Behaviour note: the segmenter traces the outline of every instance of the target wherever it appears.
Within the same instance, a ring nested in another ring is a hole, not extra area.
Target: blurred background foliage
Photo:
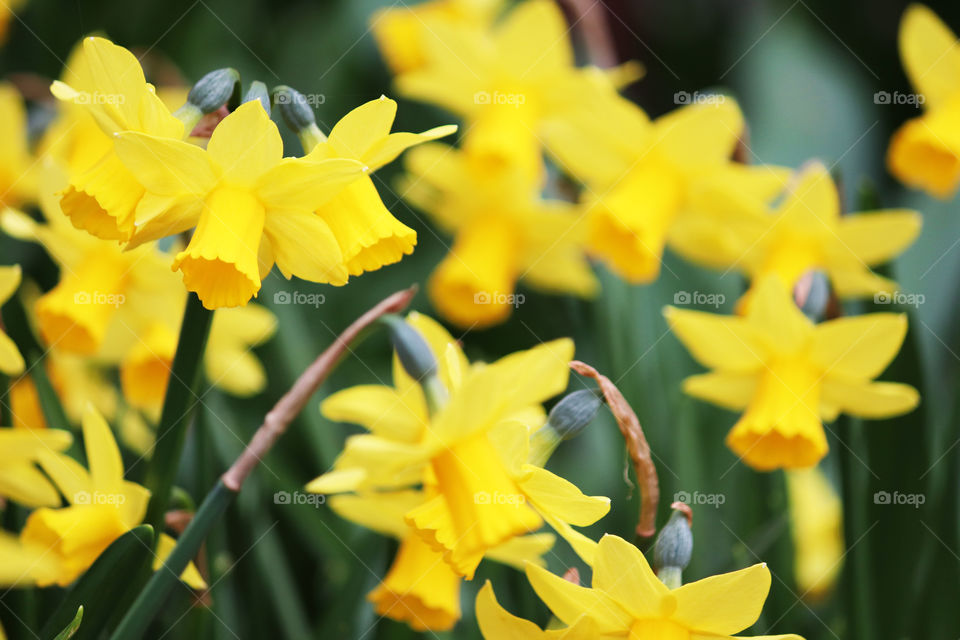
[[[695,554],[688,581],[765,560],[775,575],[770,599],[754,632],[797,632],[808,638],[955,638],[960,636],[960,580],[956,387],[960,347],[956,277],[960,270],[960,203],[935,201],[897,186],[884,168],[884,152],[892,130],[916,112],[910,105],[875,104],[874,92],[910,92],[896,49],[896,32],[905,1],[608,0],[610,24],[620,58],[642,60],[648,75],[626,92],[653,116],[673,109],[675,92],[722,88],[739,98],[750,127],[751,161],[796,166],[813,157],[822,158],[840,179],[847,209],[908,206],[924,212],[923,235],[890,269],[905,292],[923,294],[925,303],[907,310],[912,325],[902,353],[883,378],[912,383],[923,393],[922,407],[903,418],[862,424],[852,419],[830,425],[831,451],[823,466],[843,493],[848,551],[839,583],[830,595],[814,603],[797,591],[792,576],[792,548],[783,474],[760,474],[739,463],[722,441],[735,416],[681,395],[678,382],[699,369],[667,330],[660,311],[680,291],[724,294],[727,314],[744,286],[739,276],[709,273],[669,255],[658,283],[633,287],[604,272],[602,296],[588,302],[522,291],[527,298],[504,326],[460,335],[470,358],[487,360],[566,334],[576,339],[578,356],[617,381],[646,428],[661,474],[663,515],[676,492],[724,494],[723,505],[694,507]],[[194,605],[185,588],[174,597],[160,625],[173,637],[389,638],[416,637],[407,627],[375,616],[363,597],[385,573],[393,543],[341,520],[323,506],[273,504],[275,491],[293,491],[328,468],[351,428],[324,421],[314,402],[261,467],[207,545],[213,577],[211,609]],[[99,31],[143,56],[153,82],[193,79],[216,67],[239,68],[245,83],[257,79],[325,95],[317,116],[326,130],[346,111],[391,89],[391,81],[368,31],[368,18],[383,0],[175,0],[147,2],[32,0],[21,11],[0,54],[0,73],[57,77],[71,47],[85,34]],[[279,334],[258,350],[270,373],[269,389],[255,400],[237,400],[213,391],[206,392],[178,483],[198,501],[301,370],[359,313],[392,290],[424,281],[451,243],[401,200],[392,187],[401,163],[375,176],[386,206],[420,234],[416,252],[401,263],[364,276],[341,289],[282,279],[274,270],[259,296],[279,317]],[[559,449],[550,466],[589,493],[611,496],[613,511],[587,533],[632,536],[639,496],[624,480],[626,460],[622,440],[609,415],[603,413],[584,435]],[[465,618],[448,637],[479,638],[471,610],[475,590],[489,577],[508,610],[544,624],[548,616],[521,574],[486,562],[464,593]],[[385,335],[375,335],[346,360],[318,396],[353,384],[389,382],[389,348]],[[40,249],[1,239],[3,263],[20,262],[46,289],[55,283],[54,266]],[[402,100],[395,129],[417,131],[454,120],[438,110]],[[29,637],[17,618],[32,624],[25,594],[13,591],[0,595],[0,618],[12,638]],[[318,307],[273,305],[275,292],[324,293],[325,303]],[[925,494],[922,508],[873,504],[876,491]],[[960,4],[943,0],[928,3],[948,24],[960,31]],[[562,542],[548,560],[555,573],[579,562]],[[34,105],[34,123],[43,124],[43,105]],[[432,313],[422,291],[415,306]]]

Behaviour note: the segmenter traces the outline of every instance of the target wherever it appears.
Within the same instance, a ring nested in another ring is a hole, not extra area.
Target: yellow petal
[[[332,199],[346,187],[356,181],[362,179],[367,169],[362,163],[352,159],[336,158],[314,161],[296,158],[288,158],[281,161],[259,178],[256,192],[268,208],[282,211],[311,212]]]
[[[83,416],[82,423],[85,449],[89,467],[93,490],[105,493],[119,493],[123,480],[124,471],[122,458],[110,427],[95,408],[88,406]]]
[[[889,418],[912,411],[918,404],[920,400],[919,394],[915,388],[905,384],[886,382],[874,382],[847,380],[839,376],[832,376],[825,380],[823,386],[823,402],[851,415],[873,419]]]
[[[393,100],[381,95],[380,99],[372,100],[352,110],[337,122],[331,131],[328,140],[331,147],[339,157],[361,159],[373,145],[389,135],[396,113],[397,103]]]
[[[895,132],[891,140],[887,155],[887,164],[890,172],[907,185],[924,190],[941,199],[947,199],[955,193],[960,182],[960,134],[958,130],[960,119],[956,106],[960,101],[959,97],[954,99],[954,103],[938,111],[934,111],[908,121]]]
[[[253,100],[243,104],[219,123],[213,133],[207,146],[207,151],[211,160],[217,165],[227,180],[236,185],[253,186],[261,176],[280,162],[283,151],[283,144],[277,127],[270,119],[259,100]]]
[[[410,530],[404,519],[406,513],[424,502],[424,492],[416,490],[403,490],[405,491],[373,492],[356,495],[337,495],[329,498],[329,505],[339,516],[384,535],[402,539],[409,534]]]
[[[706,367],[739,373],[751,373],[763,365],[762,356],[764,348],[755,329],[744,318],[724,316],[696,311],[683,310],[667,306],[663,312],[672,331],[690,352],[693,357]]]
[[[542,468],[526,465],[524,469],[524,476],[520,481],[520,485],[524,492],[539,511],[545,511],[558,518],[575,526],[589,526],[604,516],[610,510],[610,501],[608,497],[584,495],[576,485]]]
[[[179,140],[162,138],[133,131],[124,131],[115,135],[115,148],[117,156],[147,190],[155,195],[164,196],[192,195],[201,197],[211,190],[217,182],[217,174],[206,152],[198,146]]]
[[[454,134],[458,127],[454,125],[442,125],[420,133],[398,132],[389,135],[372,145],[360,159],[373,171],[391,162],[407,149],[420,144]]]
[[[476,603],[476,616],[481,632],[486,640],[534,640],[543,636],[543,632],[539,627],[530,621],[514,616],[501,607],[496,598],[491,584],[488,579],[478,593]]]
[[[768,276],[751,287],[747,313],[747,320],[761,333],[769,351],[788,353],[794,353],[806,347],[813,334],[813,325],[796,305],[790,293],[776,276]]]
[[[278,267],[285,277],[289,278],[295,276],[312,282],[327,283],[339,286],[347,283],[348,274],[339,245],[328,224],[319,216],[312,212],[284,212],[274,211],[266,220],[265,233],[269,240]]]
[[[725,96],[718,104],[697,104],[681,107],[654,121],[655,138],[654,149],[666,155],[681,166],[717,165],[729,160],[743,131],[744,123],[739,107],[733,99]]]
[[[22,504],[29,507],[57,507],[61,505],[61,497],[57,490],[42,473],[29,463],[20,463],[8,461],[4,461],[0,470],[0,495],[8,499]]]
[[[870,265],[880,264],[896,256],[913,243],[921,229],[922,219],[918,212],[910,210],[887,210],[843,216],[840,220],[837,232],[844,247],[865,263]]]
[[[721,372],[713,372],[688,377],[683,382],[683,391],[690,395],[731,410],[741,410],[746,407],[756,391],[757,383],[756,375]]]
[[[700,632],[727,635],[739,632],[751,626],[758,619],[770,588],[771,576],[765,564],[758,564],[742,570],[710,577],[682,586],[672,591],[677,601],[677,608],[672,617],[692,630]]]
[[[944,103],[960,90],[960,50],[956,48],[957,37],[937,16],[934,12],[924,5],[912,4],[906,10],[901,21],[898,40],[902,62],[913,87],[926,98],[926,108],[934,108]]]
[[[0,330],[0,373],[9,376],[16,376],[21,374],[25,368],[25,363],[15,343],[4,333]]]
[[[527,564],[526,573],[531,585],[541,599],[560,620],[569,625],[573,624],[584,614],[595,621],[601,633],[626,635],[634,617],[622,608],[615,600],[603,592],[574,584],[541,568]]]
[[[154,571],[164,570],[162,568],[163,564],[172,552],[176,545],[176,540],[166,534],[161,533],[157,543],[156,555],[154,559],[153,566]],[[194,590],[203,590],[209,587],[192,561],[190,562],[179,578]]]
[[[556,4],[547,0],[532,0],[515,6],[496,31],[496,45],[499,54],[517,66],[520,77],[535,77],[569,69],[573,64],[573,49],[567,36],[568,26],[561,10]]]
[[[346,389],[328,396],[321,404],[321,413],[330,420],[361,425],[376,435],[389,439],[410,442],[418,440],[425,425],[424,417],[410,405],[410,401],[392,388],[379,385],[361,385]]]
[[[813,347],[810,357],[824,368],[827,376],[843,376],[859,380],[871,379],[882,373],[899,351],[907,331],[907,318],[905,314],[882,313],[872,313],[860,316],[840,318],[822,323],[816,327]]]
[[[528,562],[541,566],[547,566],[542,556],[551,550],[555,542],[556,537],[549,533],[542,533],[516,537],[498,546],[492,548],[486,553],[485,558],[522,570]]]
[[[593,589],[602,592],[638,618],[659,616],[663,611],[666,600],[670,600],[670,591],[654,574],[642,552],[635,546],[616,536],[607,534],[603,537],[598,544],[593,567]]]

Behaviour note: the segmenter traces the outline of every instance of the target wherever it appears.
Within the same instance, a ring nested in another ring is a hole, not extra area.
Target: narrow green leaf
[[[80,605],[77,610],[76,615],[69,625],[65,628],[56,636],[54,640],[68,640],[75,635],[80,626],[83,616],[84,607]]]

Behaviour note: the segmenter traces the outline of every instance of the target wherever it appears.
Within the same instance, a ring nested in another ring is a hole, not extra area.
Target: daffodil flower
[[[57,491],[36,466],[42,451],[63,451],[72,443],[71,433],[62,430],[22,428],[0,428],[0,496],[31,507],[56,506],[60,501]]]
[[[140,63],[131,52],[101,37],[88,37],[83,40],[82,52],[73,56],[64,81],[55,81],[50,89],[58,99],[85,108],[106,136],[122,131],[134,131],[166,139],[181,139],[185,133],[183,123],[174,116],[145,79]],[[91,149],[76,149],[73,156],[75,163],[69,174],[69,184],[62,194],[60,205],[75,226],[103,239],[128,242],[133,234],[136,210],[145,194],[143,186],[120,160],[108,138],[106,142],[91,134],[95,142]]]
[[[749,205],[757,206],[769,202],[782,190],[788,175],[787,170],[768,166],[749,167],[732,162],[731,157],[744,129],[742,114],[732,98],[718,96],[716,104],[698,104],[682,107],[651,122],[639,107],[624,103],[605,112],[604,118],[594,118],[589,126],[575,127],[563,122],[550,123],[545,133],[548,146],[566,170],[583,181],[586,187],[581,199],[587,209],[588,249],[620,276],[631,282],[650,282],[659,275],[664,247],[671,243],[674,229],[685,216],[702,214],[697,196],[705,191],[731,193]]]
[[[531,427],[539,426],[545,418],[540,404],[566,387],[573,346],[569,340],[560,340],[511,355],[489,365],[470,365],[451,337],[433,321],[414,315],[410,322],[423,333],[439,361],[446,363],[441,378],[450,395],[449,402],[435,415],[429,417],[420,386],[394,364],[394,388],[381,386],[352,387],[325,400],[322,411],[332,419],[359,423],[372,433],[350,437],[333,470],[311,482],[307,490],[324,494],[398,489],[423,484],[432,492],[426,501],[405,513],[405,520],[432,549],[437,550],[456,573],[470,578],[484,554],[514,538],[539,529],[545,520],[574,544],[581,544],[580,535],[568,525],[587,526],[602,517],[610,507],[608,498],[584,496],[572,483],[528,462]]]
[[[416,232],[399,221],[385,207],[371,178],[364,174],[347,185],[317,210],[317,214],[328,224],[340,247],[346,267],[350,275],[355,276],[399,261],[404,255],[412,253],[417,240]],[[360,161],[372,172],[393,161],[407,148],[454,133],[458,127],[454,125],[440,126],[419,134],[404,132],[390,133],[396,113],[397,105],[395,101],[382,96],[352,110],[333,127],[327,140],[320,143],[308,153],[305,160],[318,161],[339,158]]]
[[[460,589],[463,578],[444,562],[442,553],[434,549],[405,522],[404,515],[427,500],[426,492],[418,490],[399,490],[330,497],[329,505],[340,516],[400,541],[399,548],[391,566],[381,584],[367,595],[377,614],[406,623],[417,631],[437,631],[450,629],[461,618]],[[542,555],[552,547],[554,535],[546,533],[518,537],[488,551],[485,557],[520,569],[528,562],[543,565]]]
[[[25,369],[25,362],[16,345],[10,337],[0,328],[0,373],[10,376],[18,375]],[[0,266],[0,306],[13,296],[19,286],[22,276],[20,266]]]
[[[482,634],[489,640],[512,638],[519,640],[557,638],[572,640],[605,637],[628,637],[632,640],[685,640],[728,639],[757,622],[770,587],[772,576],[764,563],[734,572],[718,575],[670,589],[657,578],[644,556],[637,548],[617,536],[605,535],[598,544],[591,587],[581,586],[533,565],[527,566],[527,576],[538,596],[568,628],[544,631],[529,621],[511,615],[500,606],[489,583],[478,593],[477,612]],[[752,636],[758,640],[803,640],[798,636],[789,634],[774,636]]]
[[[117,134],[116,153],[149,192],[138,210],[134,244],[196,228],[187,247],[176,255],[172,267],[182,273],[186,289],[196,292],[206,308],[243,306],[260,290],[261,280],[276,262],[284,276],[341,285],[346,283],[348,275],[339,246],[328,224],[313,212],[339,190],[362,174],[367,168],[356,160],[338,158],[316,161],[284,158],[281,135],[259,101],[246,102],[217,125],[206,149],[181,141],[128,130]]]
[[[407,155],[406,165],[410,175],[402,190],[408,200],[428,213],[440,227],[454,235],[455,241],[449,253],[436,269],[429,282],[429,294],[434,305],[445,318],[463,327],[484,327],[503,322],[522,299],[515,293],[518,280],[545,291],[590,296],[597,290],[597,283],[584,253],[585,231],[580,210],[575,204],[540,198],[540,178],[527,176],[512,165],[491,163],[468,146],[460,151],[438,143],[415,148]]]
[[[55,561],[50,567],[39,566],[30,577],[37,586],[68,585],[81,575],[114,540],[142,522],[150,495],[149,491],[138,484],[125,480],[121,456],[110,428],[101,416],[91,407],[83,416],[82,427],[89,470],[68,456],[45,450],[38,453],[40,464],[70,505],[62,508],[40,508],[31,513],[20,535],[21,546],[31,552],[45,553]],[[174,546],[172,539],[162,533],[153,569],[159,568]],[[205,583],[192,563],[180,578],[195,588],[205,588]]]
[[[671,328],[697,361],[714,371],[686,378],[683,385],[684,392],[731,410],[746,410],[727,437],[727,445],[749,465],[759,470],[814,466],[829,450],[821,420],[833,421],[840,412],[866,418],[886,418],[911,411],[919,401],[918,391],[906,384],[873,381],[896,356],[907,331],[907,319],[904,314],[878,313],[842,318],[814,325],[795,305],[787,290],[772,276],[756,285],[745,317],[732,317],[667,307],[665,314]]]
[[[28,144],[27,116],[22,97],[12,85],[0,82],[0,140],[4,141],[0,147],[0,207],[18,207],[33,202],[36,198],[36,184],[33,163]]]
[[[740,270],[757,283],[772,273],[788,289],[793,287],[804,273],[814,269],[825,270],[839,297],[853,297],[896,291],[896,284],[873,273],[869,267],[886,262],[909,246],[918,235],[921,225],[920,213],[909,210],[885,210],[842,215],[837,188],[825,166],[815,162],[803,168],[794,179],[782,202],[773,210],[762,202],[744,203],[735,195],[714,189],[700,195],[711,202],[703,204],[704,215],[690,216],[678,224],[672,235],[672,247],[687,258],[715,268]]]
[[[923,190],[939,198],[949,198],[955,193],[960,181],[960,50],[956,48],[957,36],[928,8],[917,3],[907,7],[900,26],[899,37],[900,54],[907,75],[916,92],[915,103],[923,108],[923,114],[906,122],[892,137],[887,156],[887,164],[892,174],[909,186]]]
[[[811,600],[821,599],[832,589],[840,573],[845,555],[845,546],[843,532],[843,509],[839,496],[824,473],[817,468],[791,470],[786,473],[786,481],[792,537],[795,550],[794,572],[796,583],[802,596]]]

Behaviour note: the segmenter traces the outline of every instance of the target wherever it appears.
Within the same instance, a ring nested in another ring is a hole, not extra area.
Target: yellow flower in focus
[[[16,345],[10,337],[5,334],[0,326],[0,373],[10,376],[19,375],[25,369],[25,362]],[[19,286],[22,276],[20,266],[0,266],[0,306],[13,296]]]
[[[36,189],[35,176],[32,170],[33,162],[28,143],[27,115],[21,95],[12,85],[0,81],[0,207],[18,207],[36,200]]]
[[[82,51],[74,55],[63,81],[55,81],[50,89],[58,99],[85,108],[108,137],[122,131],[133,131],[168,139],[181,139],[184,134],[184,124],[172,115],[155,90],[145,79],[140,63],[131,52],[103,38],[89,37],[83,40]],[[62,194],[60,205],[75,226],[103,239],[127,242],[133,236],[136,211],[146,192],[137,179],[122,163],[112,146],[90,132],[85,137],[95,142],[90,149],[74,146],[73,164],[69,168],[69,184]]]
[[[57,491],[35,465],[43,452],[62,451],[69,447],[72,441],[72,435],[67,431],[27,428],[0,428],[0,496],[31,507],[56,506],[60,501]]]
[[[137,214],[135,244],[196,228],[187,247],[175,256],[172,267],[182,273],[186,288],[196,293],[207,309],[245,305],[260,289],[261,281],[276,262],[284,276],[339,285],[346,284],[348,274],[341,251],[330,226],[314,211],[367,169],[357,160],[337,158],[314,161],[284,158],[281,135],[258,100],[243,104],[217,125],[206,149],[181,141],[130,131],[117,133],[116,150],[123,162],[149,191]]]
[[[414,490],[403,490],[332,496],[328,504],[340,516],[400,541],[396,557],[382,583],[367,596],[374,605],[377,614],[406,623],[418,631],[437,631],[451,629],[461,615],[459,596],[462,579],[443,559],[443,555],[428,544],[405,522],[404,514],[427,501],[426,492]],[[513,539],[487,552],[487,558],[522,569],[526,561],[544,565],[541,555],[551,548],[554,538],[551,534],[534,534]]]
[[[540,198],[540,178],[531,179],[513,166],[496,163],[468,148],[457,150],[438,143],[411,150],[405,163],[410,174],[402,190],[408,200],[430,214],[436,224],[456,237],[453,245],[430,279],[429,292],[432,303],[444,317],[463,327],[484,327],[503,322],[522,298],[515,293],[518,279],[544,291],[589,296],[595,292],[597,283],[583,251],[585,230],[579,208],[567,202]]]
[[[896,356],[907,332],[906,314],[878,313],[842,318],[814,325],[795,305],[788,291],[772,276],[756,284],[745,317],[732,317],[667,307],[664,313],[672,330],[696,360],[713,371],[687,378],[682,386],[686,393],[734,411],[746,410],[726,438],[727,445],[748,464],[758,470],[811,467],[826,455],[828,447],[821,420],[833,421],[840,412],[866,418],[887,418],[911,411],[919,401],[918,391],[906,384],[873,381]]]
[[[41,465],[70,505],[60,508],[40,508],[31,513],[19,537],[23,547],[33,552],[45,552],[56,561],[53,567],[38,567],[31,577],[39,587],[52,585],[67,586],[80,576],[115,539],[141,523],[147,507],[150,492],[138,484],[124,480],[122,459],[109,426],[94,409],[89,408],[83,417],[82,427],[89,470],[68,456],[42,451],[39,455]],[[192,562],[180,577],[193,588],[205,588],[205,583]],[[168,536],[162,533],[153,569],[158,568],[172,549]]]
[[[528,462],[530,429],[541,425],[545,417],[540,403],[565,389],[574,345],[568,340],[560,340],[510,355],[490,365],[469,364],[454,340],[435,322],[414,313],[407,321],[424,336],[442,367],[440,379],[449,393],[449,402],[433,416],[428,415],[426,401],[418,384],[404,372],[395,358],[393,387],[375,385],[350,388],[328,397],[321,408],[328,418],[360,424],[372,433],[350,437],[331,471],[308,484],[307,490],[323,494],[399,489],[425,483],[429,499],[405,513],[406,523],[460,575],[470,578],[485,553],[538,528],[546,521],[576,546],[584,539],[568,525],[588,526],[609,511],[608,498],[584,496],[574,484]]]
[[[512,616],[499,605],[489,584],[478,595],[478,620],[484,636],[487,640],[515,639],[628,637],[632,640],[697,640],[703,638],[730,639],[735,634],[748,628],[757,621],[770,588],[771,576],[765,564],[707,578],[671,590],[657,578],[643,554],[633,545],[616,536],[606,534],[599,542],[593,568],[592,587],[580,586],[537,566],[527,565],[527,576],[538,596],[568,628],[545,633],[528,621]],[[766,640],[802,640],[796,635],[758,636]]]
[[[481,33],[489,27],[505,3],[501,0],[429,0],[412,6],[393,6],[381,9],[374,13],[371,19],[371,30],[384,57],[392,72],[397,74],[418,69],[426,65],[428,61],[425,40],[435,24],[446,24]]]
[[[908,7],[901,22],[899,34],[899,50],[906,73],[917,94],[917,103],[923,107],[923,114],[906,122],[892,137],[887,156],[887,165],[892,174],[909,186],[923,190],[937,197],[946,199],[954,194],[960,181],[960,49],[956,48],[957,37],[930,9],[922,5],[915,4]]]
[[[842,523],[843,519],[842,506],[840,499],[830,482],[818,468],[791,470],[786,473],[792,536],[795,549],[795,580],[803,596],[815,600],[823,597],[831,590],[839,574],[845,553]]]
[[[731,193],[749,205],[760,206],[771,201],[782,189],[789,175],[786,169],[766,166],[752,167],[731,162],[731,157],[745,126],[738,105],[731,98],[718,96],[716,104],[697,104],[680,108],[651,122],[639,107],[621,103],[618,108],[605,111],[602,118],[594,118],[590,129],[573,127],[561,122],[550,124],[546,134],[549,147],[558,158],[563,168],[584,182],[583,204],[587,209],[588,249],[620,276],[633,283],[650,282],[659,275],[664,245],[671,244],[673,231],[684,217],[701,214],[699,195],[704,192]]]
[[[404,255],[412,253],[417,240],[416,232],[397,220],[384,205],[370,175],[363,175],[347,185],[317,210],[317,214],[331,229],[340,247],[346,267],[350,275],[355,276],[399,261]],[[331,130],[329,138],[309,151],[306,160],[351,159],[361,162],[372,172],[391,162],[409,147],[452,134],[457,130],[455,125],[440,126],[419,134],[404,132],[390,133],[396,113],[397,105],[395,101],[382,96],[350,111]]]
[[[837,294],[842,297],[868,296],[878,292],[893,292],[898,288],[896,284],[873,273],[870,268],[888,261],[909,246],[918,235],[921,225],[920,213],[909,210],[886,210],[842,215],[838,192],[826,167],[816,162],[805,166],[795,177],[782,201],[773,211],[761,201],[746,202],[716,189],[702,194],[704,215],[689,216],[674,229],[670,246],[689,259],[719,269],[739,269],[754,282],[762,282],[767,275],[775,275],[785,288],[792,289],[803,275],[811,269],[826,271]]]

